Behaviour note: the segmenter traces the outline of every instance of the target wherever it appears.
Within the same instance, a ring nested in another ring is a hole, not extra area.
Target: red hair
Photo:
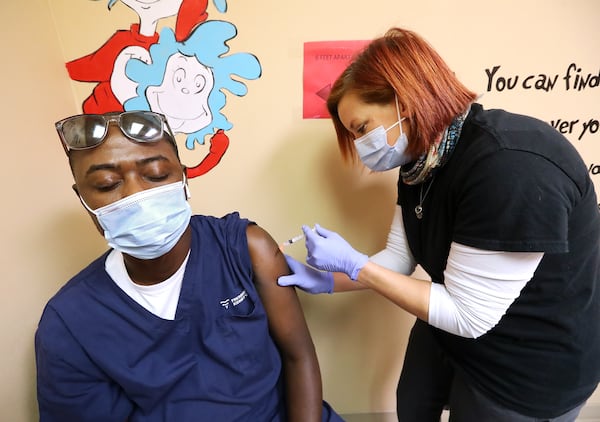
[[[328,110],[332,118],[342,156],[346,159],[355,158],[354,137],[341,123],[338,113],[338,105],[343,96],[351,91],[357,93],[360,99],[367,103],[387,104],[393,101],[396,94],[404,116],[410,121],[411,131],[407,152],[415,157],[427,152],[431,146],[437,142],[442,133],[455,117],[465,111],[469,104],[475,100],[476,94],[465,87],[456,77],[436,51],[422,38],[414,32],[399,28],[392,28],[382,37],[374,39],[363,51],[358,54],[334,83],[327,101]]]

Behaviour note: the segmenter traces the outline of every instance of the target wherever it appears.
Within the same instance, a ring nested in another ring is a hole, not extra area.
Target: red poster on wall
[[[326,106],[326,99],[335,80],[350,62],[356,53],[360,51],[369,41],[364,39],[359,41],[330,41],[308,42],[304,43],[303,99],[303,118],[307,119],[330,118]]]

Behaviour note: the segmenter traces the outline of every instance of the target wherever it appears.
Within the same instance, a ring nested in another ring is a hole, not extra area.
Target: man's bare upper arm
[[[290,274],[290,270],[283,254],[274,240],[266,231],[257,225],[249,225],[247,231],[248,245],[254,273],[254,282],[267,313],[271,334],[281,350],[297,357],[306,357],[305,352],[310,351],[314,354],[314,347],[304,317],[303,311],[294,287],[282,287],[277,284],[278,277]]]

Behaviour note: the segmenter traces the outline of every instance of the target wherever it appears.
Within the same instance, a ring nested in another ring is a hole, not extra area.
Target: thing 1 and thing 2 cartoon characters
[[[82,107],[84,113],[103,113],[111,111],[136,110],[151,110],[164,114],[175,134],[186,134],[186,148],[193,150],[196,143],[203,145],[205,136],[210,136],[210,150],[199,163],[187,167],[188,178],[196,177],[206,173],[217,165],[228,147],[229,139],[225,132],[233,126],[221,111],[226,101],[224,90],[241,97],[247,93],[246,85],[230,76],[247,79],[258,79],[261,74],[261,67],[257,58],[249,53],[235,53],[227,55],[229,48],[226,42],[237,35],[237,29],[233,24],[220,20],[207,20],[208,0],[120,0],[138,15],[139,22],[132,24],[129,30],[119,30],[96,51],[66,64],[70,76],[73,80],[97,83],[89,97],[84,100]],[[164,27],[158,35],[156,31],[159,20],[176,15],[175,29]],[[212,0],[219,13],[226,13],[226,0]],[[117,0],[110,0],[108,6],[110,10]]]

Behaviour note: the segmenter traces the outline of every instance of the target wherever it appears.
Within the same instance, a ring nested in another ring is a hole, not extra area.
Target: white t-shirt
[[[132,281],[127,272],[124,262],[122,253],[113,249],[107,257],[105,264],[105,269],[118,287],[139,304],[152,313],[164,319],[170,320],[174,320],[181,289],[182,282],[186,266],[189,256],[189,252],[181,266],[172,276],[160,283],[146,286],[137,284]]]

